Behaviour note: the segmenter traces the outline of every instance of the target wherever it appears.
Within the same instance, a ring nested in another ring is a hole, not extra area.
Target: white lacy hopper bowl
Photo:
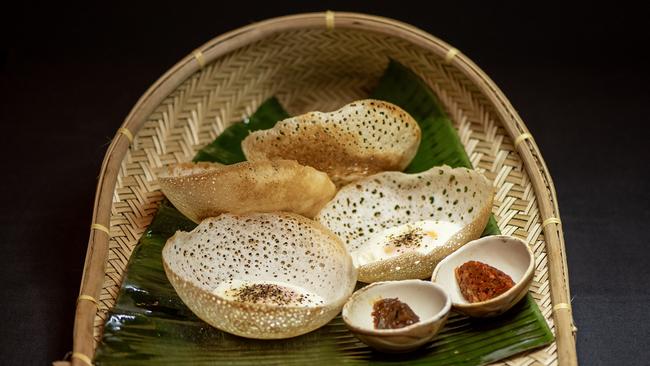
[[[499,315],[508,310],[523,298],[528,292],[534,273],[535,262],[534,255],[527,243],[517,238],[509,236],[498,235],[488,236],[468,243],[460,249],[447,257],[437,265],[431,280],[443,287],[450,295],[454,309],[466,315],[474,317],[487,317]],[[489,265],[509,275],[515,284],[512,288],[498,296],[485,301],[470,303],[465,299],[461,292],[455,277],[455,269],[468,261],[478,261]]]
[[[469,241],[478,238],[485,227],[491,213],[494,193],[491,182],[479,172],[469,169],[444,166],[432,168],[424,172],[413,174],[398,172],[384,172],[361,179],[342,188],[328,204],[324,206],[315,219],[322,223],[340,237],[350,252],[359,271],[359,280],[368,283],[382,281],[412,279],[429,279],[437,263]]]
[[[378,350],[385,352],[406,352],[417,348],[432,340],[446,322],[451,306],[451,300],[443,288],[428,281],[416,280],[376,282],[359,290],[353,294],[343,308],[342,317],[347,326],[361,341]],[[374,303],[378,300],[396,298],[400,301],[407,304],[419,318],[419,322],[401,328],[391,329],[375,329],[372,315]]]
[[[204,220],[192,232],[178,232],[168,240],[163,250],[163,263],[168,278],[184,303],[200,318],[218,329],[247,338],[270,339],[294,337],[321,327],[337,315],[352,292],[356,283],[357,273],[345,248],[337,237],[319,224],[301,216],[289,213],[255,213],[243,215],[226,214]]]

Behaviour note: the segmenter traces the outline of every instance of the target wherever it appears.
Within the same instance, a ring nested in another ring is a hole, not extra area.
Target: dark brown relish
[[[373,306],[373,313],[372,311],[373,322],[376,329],[393,329],[402,328],[415,323],[419,322],[419,318],[407,304],[402,302],[396,298],[387,298],[376,301]]]

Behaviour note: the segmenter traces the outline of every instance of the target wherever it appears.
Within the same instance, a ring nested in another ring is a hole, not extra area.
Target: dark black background
[[[578,353],[582,365],[639,365],[648,363],[650,326],[647,316],[650,278],[647,223],[650,215],[647,128],[650,103],[648,57],[643,53],[650,43],[646,13],[618,2],[606,6],[549,6],[435,3],[425,6],[402,1],[327,3],[274,1],[263,4],[189,1],[71,6],[26,4],[14,9],[0,9],[2,36],[0,51],[0,156],[2,160],[0,186],[0,289],[0,324],[2,364],[15,365],[44,365],[71,350],[72,324],[88,236],[96,179],[106,147],[123,119],[145,89],[177,61],[208,40],[224,32],[272,16],[309,11],[353,10],[391,17],[420,27],[457,47],[484,69],[504,91],[532,132],[554,177],[564,224],[576,324],[579,328]]]

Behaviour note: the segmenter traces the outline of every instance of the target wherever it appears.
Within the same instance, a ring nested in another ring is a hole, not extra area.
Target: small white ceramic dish
[[[451,299],[442,287],[428,281],[416,280],[404,280],[402,281],[390,281],[373,283],[359,290],[352,295],[344,306],[342,312],[342,318],[350,330],[364,343],[380,351],[393,353],[410,351],[419,347],[432,340],[445,323],[451,308]],[[420,319],[417,323],[399,329],[375,329],[372,315],[374,302],[385,298],[397,298],[402,302],[407,304]]]
[[[482,238],[470,242],[441,261],[436,267],[432,276],[432,281],[445,289],[451,298],[454,309],[466,315],[474,317],[487,317],[499,315],[508,310],[526,295],[530,286],[533,277],[535,264],[534,255],[527,243],[517,238],[509,236],[496,235]],[[469,261],[479,261],[498,269],[510,276],[515,284],[511,289],[492,299],[480,302],[470,303],[463,297],[455,277],[455,268]]]

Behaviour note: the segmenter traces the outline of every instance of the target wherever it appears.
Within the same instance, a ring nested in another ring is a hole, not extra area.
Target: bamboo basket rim
[[[165,97],[188,77],[216,59],[232,51],[280,32],[302,29],[315,28],[363,30],[398,37],[437,54],[459,70],[488,98],[508,135],[513,139],[515,149],[519,154],[529,176],[538,201],[548,256],[549,277],[559,365],[577,365],[575,341],[577,329],[574,325],[570,300],[568,270],[563,233],[554,185],[548,169],[532,136],[514,108],[493,81],[475,64],[455,48],[422,30],[402,22],[383,17],[358,13],[329,11],[282,16],[251,24],[223,34],[209,41],[178,62],[145,91],[124,120],[108,148],[100,170],[94,203],[91,228],[75,315],[73,338],[72,366],[90,365],[93,355],[93,321],[102,284],[108,252],[112,198],[120,165],[134,137],[148,116]]]

